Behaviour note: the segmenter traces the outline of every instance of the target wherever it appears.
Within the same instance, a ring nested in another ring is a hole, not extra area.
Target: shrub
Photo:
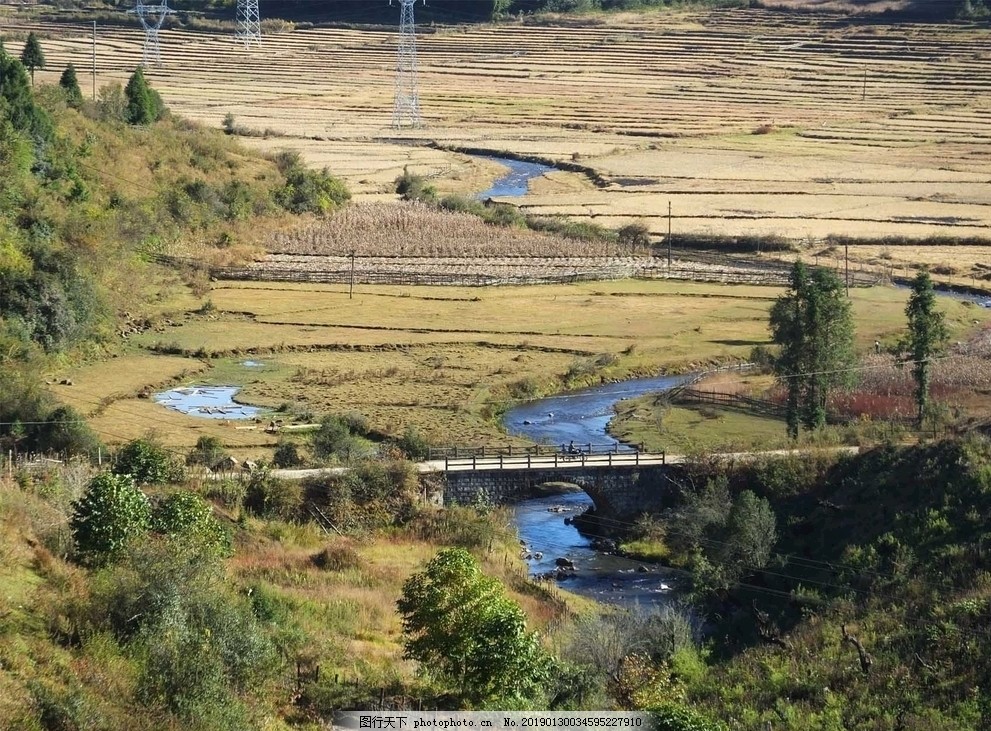
[[[68,406],[61,406],[48,413],[45,419],[47,423],[40,426],[36,436],[36,449],[69,455],[79,454],[94,455],[99,447],[99,439],[74,409]]]
[[[171,454],[162,447],[146,439],[137,439],[125,445],[117,454],[113,468],[115,474],[132,476],[137,483],[153,485],[179,482],[185,477],[182,467]]]
[[[647,226],[641,223],[632,223],[626,225],[619,229],[618,234],[618,241],[621,246],[628,249],[632,252],[643,249],[648,249],[651,243],[649,230]]]
[[[350,194],[344,182],[332,176],[326,168],[321,171],[310,170],[303,165],[298,153],[285,151],[278,154],[275,161],[285,178],[285,183],[273,193],[277,204],[286,210],[296,214],[309,213],[324,215],[350,199]]]
[[[257,516],[287,520],[293,520],[298,518],[303,504],[303,490],[298,481],[282,481],[273,479],[263,471],[253,474],[246,490],[244,501],[245,507]]]
[[[204,465],[209,467],[215,465],[225,457],[226,453],[219,438],[211,436],[205,435],[199,437],[194,448],[186,457],[186,463],[190,465]]]
[[[336,544],[328,546],[313,557],[313,563],[321,569],[329,571],[342,571],[359,567],[361,563],[361,558],[357,551],[349,544]]]
[[[401,437],[397,440],[396,444],[407,458],[414,461],[422,461],[428,458],[429,454],[429,443],[423,435],[417,430],[415,426],[410,425],[406,429]]]
[[[238,729],[249,726],[243,707],[237,698],[257,688],[270,677],[278,662],[272,643],[255,618],[249,600],[230,591],[217,557],[199,546],[173,541],[149,541],[136,545],[118,564],[94,577],[90,614],[95,629],[109,629],[136,662],[138,699],[143,705],[163,707],[185,721],[184,727]]]
[[[320,428],[311,434],[311,446],[315,457],[320,460],[328,460],[332,458],[336,458],[345,463],[351,462],[366,456],[370,453],[369,446],[352,432],[356,428],[368,430],[363,419],[357,421],[351,416],[330,415],[323,418],[320,424]]]
[[[682,705],[667,702],[652,710],[650,714],[654,721],[657,731],[726,731],[726,725],[710,719],[700,713]]]
[[[400,195],[402,199],[408,201],[417,200],[425,202],[435,202],[437,193],[435,187],[428,184],[425,177],[411,172],[404,165],[403,174],[396,178],[395,185],[396,193]]]
[[[150,505],[148,499],[137,487],[130,475],[116,475],[104,472],[91,480],[82,498],[73,505],[71,528],[78,552],[83,562],[98,565],[116,557],[126,545],[129,539],[146,531],[150,522]]]
[[[485,549],[504,538],[503,529],[498,520],[494,520],[491,513],[467,506],[451,505],[439,510],[422,510],[418,512],[412,526],[416,535],[423,540],[442,545],[456,546],[471,549]]]
[[[280,440],[274,452],[273,461],[275,465],[280,468],[290,468],[297,467],[303,464],[303,459],[299,452],[298,444],[290,441]]]
[[[158,532],[187,541],[197,542],[207,549],[223,555],[232,554],[231,533],[216,518],[210,505],[200,496],[188,491],[179,491],[171,495],[159,504],[152,516],[152,527]]]
[[[540,384],[535,378],[528,376],[509,384],[509,394],[513,399],[524,400],[534,399],[540,395]]]

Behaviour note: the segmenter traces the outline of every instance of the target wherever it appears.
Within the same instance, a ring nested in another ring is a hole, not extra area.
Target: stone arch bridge
[[[577,486],[591,496],[598,514],[629,522],[644,512],[654,511],[663,508],[679,481],[674,473],[681,468],[663,453],[655,454],[636,452],[611,452],[604,454],[499,455],[448,458],[420,463],[418,468],[432,489],[431,497],[436,502],[446,504],[508,503],[544,494],[539,486],[549,483],[569,483]]]

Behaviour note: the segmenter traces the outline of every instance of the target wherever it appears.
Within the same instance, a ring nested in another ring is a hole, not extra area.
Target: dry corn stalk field
[[[478,191],[497,172],[492,163],[421,145],[429,140],[447,146],[512,152],[583,164],[597,173],[598,187],[576,173],[555,173],[536,182],[523,207],[529,212],[592,219],[609,227],[643,219],[657,236],[667,231],[667,203],[672,202],[674,232],[782,235],[797,241],[814,241],[831,234],[865,237],[991,236],[991,47],[988,28],[970,24],[888,24],[827,13],[795,14],[756,10],[611,15],[556,22],[421,28],[418,45],[424,130],[399,132],[390,129],[397,34],[390,31],[335,28],[306,29],[266,36],[260,49],[244,52],[227,34],[166,29],[161,33],[163,65],[148,75],[173,110],[216,127],[230,111],[239,127],[270,133],[249,142],[264,149],[298,148],[312,164],[330,166],[362,197],[391,198],[392,181],[405,166],[433,177],[440,190]],[[69,61],[81,70],[90,68],[90,26],[0,18],[12,30],[41,29],[49,67],[38,79],[52,82]],[[97,47],[98,82],[123,81],[141,59],[141,31],[125,26],[99,28]]]

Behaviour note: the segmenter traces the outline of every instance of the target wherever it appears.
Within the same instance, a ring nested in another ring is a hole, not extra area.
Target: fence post
[[[472,456],[472,468],[473,470],[477,469],[477,464],[476,459],[477,461],[477,457],[474,453]]]
[[[526,456],[527,456],[527,468],[529,469],[531,466],[531,454],[528,452]]]
[[[611,451],[607,453],[608,459],[608,466],[611,467],[613,462],[613,452]]]
[[[503,469],[503,456],[501,453],[499,456],[499,468],[500,470]]]

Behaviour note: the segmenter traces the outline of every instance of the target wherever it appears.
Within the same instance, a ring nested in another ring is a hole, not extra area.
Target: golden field
[[[672,202],[674,233],[773,234],[811,243],[831,234],[861,237],[991,236],[991,79],[986,28],[974,24],[862,23],[826,11],[802,14],[749,10],[628,14],[457,27],[424,27],[418,37],[420,97],[426,127],[415,131],[390,129],[397,34],[381,30],[316,28],[266,36],[260,49],[244,52],[228,34],[168,29],[162,32],[163,66],[149,71],[150,81],[174,111],[216,127],[229,111],[239,127],[269,135],[245,139],[262,149],[297,148],[312,162],[343,176],[361,198],[392,198],[392,182],[405,165],[432,178],[440,191],[481,191],[499,170],[490,162],[423,146],[427,141],[458,148],[481,148],[578,163],[598,175],[598,188],[576,173],[556,173],[536,182],[522,207],[528,212],[590,218],[609,227],[642,218],[657,236],[667,231],[667,203]],[[70,60],[83,72],[90,67],[90,26],[57,24],[57,12],[43,21],[20,16],[3,18],[9,32],[41,29],[49,64],[38,80],[53,81]],[[98,84],[124,80],[141,59],[141,31],[121,26],[99,28],[97,47]]]

